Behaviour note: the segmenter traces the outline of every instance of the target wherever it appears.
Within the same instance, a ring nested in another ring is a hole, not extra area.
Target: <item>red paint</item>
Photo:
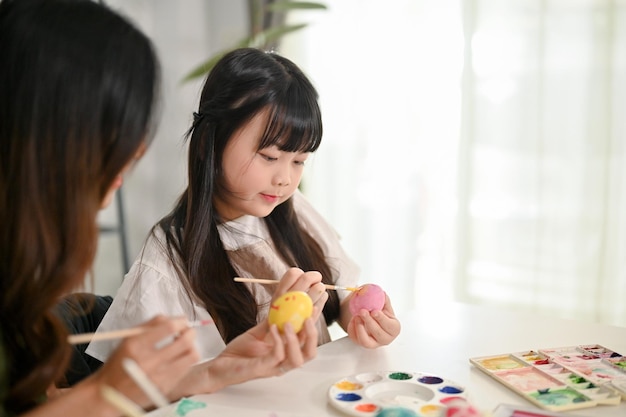
[[[374,404],[368,403],[364,404],[360,404],[355,407],[355,410],[361,412],[373,412],[377,410],[378,408],[379,407]]]

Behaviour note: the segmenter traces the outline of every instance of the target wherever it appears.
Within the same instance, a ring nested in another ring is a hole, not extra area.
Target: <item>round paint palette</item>
[[[332,385],[329,390],[329,399],[331,404],[338,409],[353,416],[362,417],[371,417],[388,415],[430,417],[445,417],[449,405],[455,400],[465,400],[465,389],[452,381],[446,380],[435,375],[412,372],[405,372],[383,371],[385,372],[361,373],[343,378]],[[402,410],[407,411],[403,415]]]

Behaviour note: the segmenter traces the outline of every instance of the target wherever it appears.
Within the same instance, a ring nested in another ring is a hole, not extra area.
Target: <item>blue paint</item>
[[[439,391],[443,393],[450,394],[458,394],[463,392],[463,389],[457,387],[451,386],[445,386],[439,389]]]
[[[337,400],[344,401],[357,401],[363,398],[359,395],[354,393],[339,393],[336,397]]]

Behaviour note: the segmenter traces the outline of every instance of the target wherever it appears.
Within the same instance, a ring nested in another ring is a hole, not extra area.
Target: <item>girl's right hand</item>
[[[93,375],[93,379],[99,386],[107,385],[117,390],[142,407],[152,405],[150,400],[123,368],[122,361],[126,358],[133,359],[159,390],[166,396],[173,390],[180,381],[200,359],[195,343],[196,333],[194,329],[189,327],[187,318],[167,318],[160,315],[142,325],[147,330],[141,334],[125,339],[102,367]],[[161,343],[170,337],[172,342]]]
[[[325,304],[328,299],[328,295],[326,288],[322,282],[322,275],[317,271],[311,271],[305,272],[298,268],[290,268],[283,276],[280,281],[274,294],[274,299],[287,292],[292,291],[302,291],[307,293],[312,300],[314,308],[313,321],[316,322],[323,309]]]

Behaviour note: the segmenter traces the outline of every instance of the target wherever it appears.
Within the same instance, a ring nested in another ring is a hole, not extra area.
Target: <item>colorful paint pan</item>
[[[404,416],[435,417],[444,417],[451,401],[456,400],[465,401],[465,389],[459,385],[436,375],[423,373],[396,371],[375,372],[356,374],[343,378],[332,385],[328,392],[330,403],[337,409],[349,415],[360,417],[372,417],[389,415]]]
[[[621,365],[626,364],[626,358],[611,350],[599,345],[582,345],[557,348],[544,349],[482,357],[471,358],[470,362],[485,373],[541,408],[552,411],[564,411],[601,405],[615,405],[620,403],[622,398],[626,398],[626,368]]]

